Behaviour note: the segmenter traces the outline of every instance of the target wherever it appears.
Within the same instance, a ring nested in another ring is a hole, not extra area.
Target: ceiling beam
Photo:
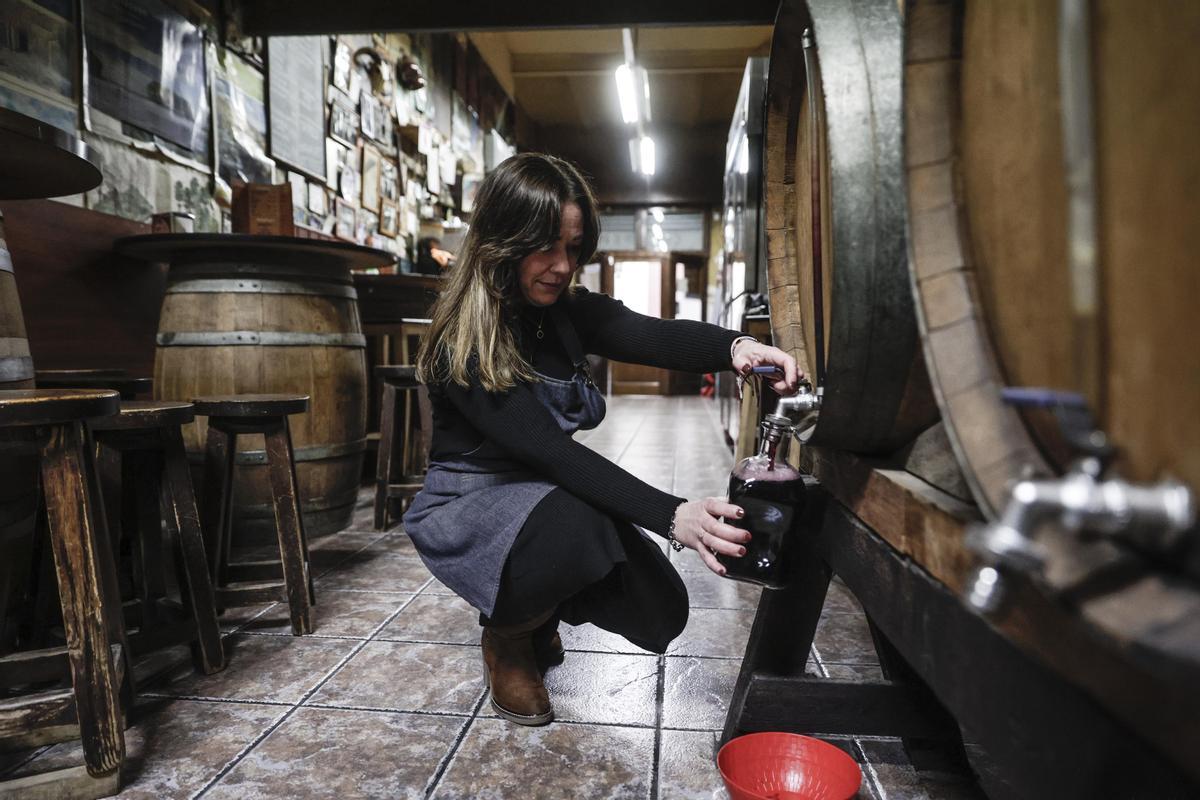
[[[518,2],[497,2],[490,0],[345,0],[335,3],[328,0],[234,0],[244,34],[256,36],[350,33],[398,31],[462,31],[644,26],[773,25],[779,0],[689,0],[685,2],[647,2],[643,0],[606,0],[602,2],[564,2],[560,0],[522,0]]]

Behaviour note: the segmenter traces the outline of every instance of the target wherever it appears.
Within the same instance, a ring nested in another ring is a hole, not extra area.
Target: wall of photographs
[[[105,180],[96,190],[64,201],[143,222],[156,212],[181,211],[194,215],[196,231],[228,231],[234,183],[290,183],[296,225],[409,256],[423,227],[468,216],[476,186],[487,171],[514,151],[517,109],[466,36],[447,34],[367,34],[258,40],[241,36],[218,0],[6,0],[0,6],[0,105],[81,135],[92,148]]]

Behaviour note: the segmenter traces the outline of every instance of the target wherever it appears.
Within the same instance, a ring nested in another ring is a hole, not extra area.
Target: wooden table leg
[[[212,674],[224,668],[224,655],[215,608],[215,601],[207,563],[201,525],[182,436],[178,428],[163,429],[164,451],[161,509],[177,544],[177,565],[180,576],[180,590],[184,605],[197,625],[196,667],[205,674]]]
[[[294,635],[304,635],[311,632],[309,585],[297,484],[293,467],[293,453],[285,420],[280,420],[278,425],[264,433],[280,554]]]
[[[104,600],[109,597],[104,572],[112,570],[111,553],[103,548],[108,544],[97,537],[98,509],[94,508],[85,433],[81,422],[51,427],[49,437],[42,447],[42,474],[49,526],[58,579],[69,658],[85,761],[89,775],[104,776],[120,768],[125,752],[119,700],[120,686],[113,658],[110,617],[120,612]]]
[[[394,447],[396,435],[397,388],[385,379],[381,404],[380,434],[376,472],[376,488],[374,502],[374,525],[376,530],[382,530],[387,527],[388,517],[388,486],[392,482],[393,474]]]

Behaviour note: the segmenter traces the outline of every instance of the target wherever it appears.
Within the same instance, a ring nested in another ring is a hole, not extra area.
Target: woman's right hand
[[[674,538],[684,545],[697,551],[708,568],[719,575],[725,575],[726,569],[715,557],[714,552],[733,557],[740,557],[746,553],[744,543],[752,539],[749,532],[722,522],[719,518],[741,518],[744,513],[743,509],[719,497],[710,497],[701,500],[689,501],[678,506],[675,516]]]

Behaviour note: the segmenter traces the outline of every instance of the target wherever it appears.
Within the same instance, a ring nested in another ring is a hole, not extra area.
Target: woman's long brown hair
[[[487,391],[505,391],[520,381],[536,380],[533,369],[521,354],[513,329],[514,318],[524,302],[519,286],[518,267],[526,255],[553,245],[560,236],[562,207],[569,202],[577,203],[583,215],[583,236],[577,266],[586,263],[594,254],[599,236],[599,221],[595,198],[585,179],[573,165],[554,156],[526,152],[506,159],[481,182],[465,241],[456,263],[447,273],[441,293],[431,310],[431,326],[417,356],[417,377],[426,385],[451,381],[466,387],[470,384],[469,362],[477,356],[479,381]]]

